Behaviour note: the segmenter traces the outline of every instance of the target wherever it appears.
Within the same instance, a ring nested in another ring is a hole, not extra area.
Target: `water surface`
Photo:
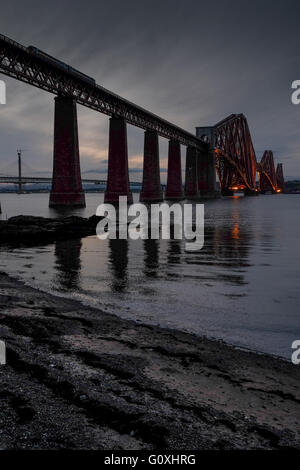
[[[205,207],[205,246],[199,253],[184,252],[184,241],[172,240],[142,240],[137,241],[111,240],[101,241],[95,236],[67,241],[59,241],[45,246],[17,248],[8,250],[2,248],[0,254],[0,269],[14,275],[34,286],[49,291],[76,298],[122,317],[219,338],[236,345],[289,358],[291,354],[291,342],[300,338],[300,267],[299,244],[300,222],[299,217],[300,197],[296,195],[262,195],[254,198],[230,198],[206,202]],[[48,194],[31,194],[25,195],[1,194],[2,218],[20,214],[29,214],[53,217],[65,215],[47,207]],[[103,194],[87,194],[87,208],[73,211],[76,215],[91,216],[103,198]]]

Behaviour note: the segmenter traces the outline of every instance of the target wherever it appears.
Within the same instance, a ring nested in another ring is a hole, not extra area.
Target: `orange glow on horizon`
[[[235,239],[239,239],[240,237],[240,231],[238,223],[236,223],[233,228],[232,231],[232,238]]]

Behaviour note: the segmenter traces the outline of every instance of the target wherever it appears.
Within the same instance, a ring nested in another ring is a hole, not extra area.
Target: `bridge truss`
[[[216,161],[216,168],[218,173],[221,190],[224,193],[242,189],[255,192],[256,188],[256,168],[257,166],[255,153],[247,121],[243,114],[233,114],[221,121],[214,126],[214,142]]]
[[[259,174],[259,188],[261,192],[269,191],[276,192],[277,190],[277,181],[274,163],[273,152],[269,150],[264,152],[261,162],[257,165],[257,169]]]
[[[123,117],[128,123],[146,130],[152,130],[157,131],[159,135],[171,140],[173,139],[184,145],[194,147],[202,151],[207,150],[207,144],[194,135],[148,111],[98,85],[70,73],[67,66],[66,70],[56,66],[52,63],[48,63],[35,55],[26,47],[0,34],[0,72],[8,76],[24,82],[56,95],[63,95],[72,97],[80,104],[110,116]]]
[[[278,163],[276,171],[277,190],[277,192],[284,192],[285,184],[283,172],[283,167],[282,163]]]
[[[28,48],[0,34],[0,72],[6,75],[56,95],[73,98],[77,103],[113,117],[121,117],[128,123],[146,130],[155,131],[160,136],[198,150],[199,159],[210,152],[211,146],[207,140],[198,137],[96,84],[93,79],[78,72],[74,74],[76,70],[54,59],[48,62],[34,53],[34,47]],[[213,127],[214,141],[213,143],[216,167],[222,192],[226,194],[238,190],[254,193],[261,190],[283,191],[284,185],[282,166],[278,166],[275,173],[273,155],[271,151],[266,151],[260,163],[257,162],[251,136],[246,118],[243,114],[233,114],[218,123]],[[256,172],[259,172],[259,189],[256,184]],[[211,162],[213,167],[213,158]]]

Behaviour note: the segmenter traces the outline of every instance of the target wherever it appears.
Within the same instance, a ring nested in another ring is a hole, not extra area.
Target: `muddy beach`
[[[0,367],[0,449],[261,449],[300,449],[300,398],[299,389],[300,369],[285,361],[270,356],[239,350],[223,343],[176,331],[125,320],[73,301],[38,291],[2,273],[0,277],[0,338],[5,341],[7,350],[7,364]]]

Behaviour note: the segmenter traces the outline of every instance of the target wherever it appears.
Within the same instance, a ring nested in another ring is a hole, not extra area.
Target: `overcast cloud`
[[[300,79],[299,42],[300,3],[294,0],[272,1],[216,0],[212,2],[202,1],[136,0],[84,1],[21,1],[11,0],[7,3],[1,2],[0,21],[0,32],[25,45],[33,44],[95,78],[98,83],[182,127],[193,132],[196,125],[211,125],[232,113],[244,113],[247,118],[258,160],[265,149],[273,149],[276,161],[284,162],[284,172],[289,177],[300,177],[300,106],[291,105],[291,81]],[[0,106],[1,119],[0,136],[0,173],[8,171],[16,160],[16,150],[18,146],[28,149],[23,160],[35,170],[49,172],[52,168],[53,122],[54,96],[2,75],[7,85],[7,106]],[[108,117],[79,106],[78,113],[82,172],[105,172],[107,163]],[[128,125],[130,167],[135,180],[141,180],[143,132]],[[161,168],[167,167],[167,141],[160,139]],[[162,181],[167,173],[162,170]]]

